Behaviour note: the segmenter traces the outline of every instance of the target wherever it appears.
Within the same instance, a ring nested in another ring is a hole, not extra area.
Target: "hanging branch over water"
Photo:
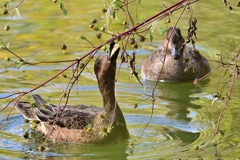
[[[20,91],[0,98],[1,99],[12,98],[0,111],[2,111],[12,104],[14,105],[24,96],[42,87],[56,78],[62,75],[64,78],[68,78],[69,80],[67,85],[63,92],[58,105],[59,109],[58,116],[63,111],[68,103],[71,91],[75,85],[78,85],[78,80],[90,61],[99,50],[113,41],[118,41],[122,47],[121,61],[116,78],[117,80],[122,64],[130,62],[129,63],[131,74],[135,76],[139,83],[141,84],[136,68],[137,49],[138,49],[140,43],[145,41],[147,33],[150,37],[151,42],[153,38],[154,22],[166,18],[168,18],[167,24],[171,22],[171,14],[180,9],[183,9],[174,25],[176,27],[184,12],[188,11],[190,15],[188,32],[186,40],[186,43],[191,43],[195,48],[195,40],[197,37],[196,33],[197,27],[196,28],[197,20],[192,15],[191,4],[196,2],[199,0],[188,1],[190,0],[182,0],[152,16],[140,23],[136,24],[129,10],[129,5],[135,1],[124,1],[116,3],[111,3],[108,8],[103,10],[106,16],[106,26],[110,26],[113,20],[111,17],[115,17],[119,12],[124,12],[127,20],[123,22],[124,30],[122,33],[115,33],[110,31],[108,27],[101,27],[98,23],[102,18],[93,19],[90,27],[96,35],[96,39],[101,39],[104,34],[112,36],[111,38],[99,45],[94,44],[84,36],[81,36],[81,39],[88,42],[93,49],[88,52],[80,58],[67,60],[55,61],[49,61],[29,62],[19,55],[11,50],[8,44],[4,42],[3,37],[0,37],[1,44],[1,49],[6,51],[18,60],[11,59],[7,56],[4,61],[10,62],[16,65],[20,68],[24,65],[37,65],[51,63],[55,64],[60,63],[70,63],[69,65],[46,81],[40,84],[36,87],[24,92]],[[208,141],[205,148],[211,143],[218,133],[224,112],[230,102],[236,77],[240,75],[240,70],[238,62],[239,60],[240,48],[237,55],[227,63],[223,61],[222,54],[219,61],[211,60],[213,62],[221,64],[216,67],[208,74],[194,81],[195,86],[200,81],[219,69],[228,73],[229,73],[230,77],[218,92],[213,93],[214,98],[219,99],[223,99],[222,91],[226,88],[227,84],[232,83],[227,94],[226,92],[226,101],[221,110],[216,125],[216,129],[212,136]],[[145,95],[148,97],[143,100],[151,99],[152,106],[151,111],[151,116],[140,134],[134,141],[130,143],[130,148],[141,138],[151,121],[154,111],[155,96],[154,95],[158,83],[157,81],[151,95]],[[7,31],[11,30],[10,23],[14,14],[20,15],[18,8],[26,2],[22,0],[14,7],[10,8],[9,7],[8,3],[4,4],[4,8],[3,15],[9,15],[11,11],[13,11],[9,20],[8,24],[3,27]],[[224,4],[228,7],[231,12],[234,12],[229,0],[223,0]],[[134,50],[132,55],[128,54],[126,49],[128,45],[131,45]],[[1,129],[5,124],[14,107],[11,107],[4,122],[0,127]],[[60,2],[60,7],[64,14],[67,14],[67,10],[64,6],[63,1]],[[64,74],[70,68],[72,71],[71,77]],[[60,48],[65,51],[67,47],[64,43]],[[137,8],[142,4],[139,0]],[[63,99],[65,100],[64,105],[61,106]],[[234,68],[232,73],[230,67]],[[219,84],[221,77],[219,77]],[[134,107],[136,108],[138,104]],[[159,74],[161,74],[161,70]]]
[[[231,82],[228,93],[226,93],[226,101],[222,107],[216,124],[216,128],[214,133],[213,134],[207,142],[205,146],[203,152],[207,148],[216,136],[218,135],[220,126],[224,112],[227,107],[229,103],[230,102],[234,87],[235,81],[235,80],[240,74],[239,69],[240,71],[239,65],[238,65],[240,53],[240,48],[238,52],[234,57],[235,63],[233,64],[230,62],[229,64],[226,64],[222,62],[219,62],[222,64],[219,68],[221,67],[224,68],[229,65],[231,66],[233,65],[234,71],[233,72],[231,75],[230,79],[224,84],[228,84],[226,83]],[[222,95],[217,92],[215,92],[213,96],[217,99],[221,99],[223,98]],[[225,86],[221,89],[225,88]]]
[[[126,0],[117,3],[110,3],[109,8],[102,10],[106,15],[106,26],[110,26],[113,20],[111,17],[115,17],[119,12],[124,12],[127,20],[122,23],[125,27],[123,33],[115,33],[109,30],[108,27],[103,27],[98,25],[99,19],[93,19],[90,27],[96,34],[96,38],[100,40],[103,34],[113,36],[100,45],[92,44],[91,41],[84,36],[81,36],[81,39],[89,42],[93,49],[88,52],[80,58],[60,61],[49,61],[29,62],[19,55],[11,50],[7,43],[4,42],[3,37],[0,37],[1,44],[1,49],[6,51],[10,54],[14,56],[17,60],[6,57],[5,61],[17,64],[19,68],[25,65],[37,65],[51,63],[55,64],[60,63],[70,63],[69,65],[46,81],[40,84],[36,87],[24,92],[20,91],[16,93],[10,94],[0,99],[12,98],[7,105],[0,110],[0,112],[4,110],[12,104],[14,105],[24,96],[42,87],[56,78],[62,75],[66,78],[69,78],[68,84],[64,90],[58,105],[60,113],[64,110],[68,102],[71,91],[78,82],[82,73],[90,61],[99,50],[113,41],[118,41],[122,47],[121,63],[118,71],[117,78],[122,64],[129,62],[132,75],[134,75],[140,84],[142,83],[139,79],[138,74],[135,68],[137,55],[137,50],[140,42],[144,42],[148,33],[152,42],[153,36],[153,31],[154,29],[153,22],[167,18],[168,18],[168,24],[171,20],[170,17],[176,10],[182,9],[182,11],[174,26],[176,26],[184,13],[187,9],[190,13],[188,33],[186,40],[186,43],[191,42],[194,48],[195,44],[196,34],[197,26],[196,28],[197,19],[192,17],[191,4],[196,2],[199,0],[188,1],[190,0],[180,0],[175,4],[152,16],[140,23],[136,24],[129,10],[129,5],[134,2],[134,0],[130,2]],[[214,62],[220,63],[220,65],[211,71],[211,72],[194,82],[196,84],[210,74],[218,69],[226,70],[230,73],[228,67],[233,67],[234,69],[233,73],[231,73],[231,77],[221,89],[225,88],[227,83],[231,81],[231,85],[229,91],[226,95],[227,99],[220,113],[217,123],[216,129],[214,134],[208,142],[207,147],[219,131],[220,124],[224,112],[231,98],[234,87],[235,78],[240,74],[238,62],[239,59],[240,49],[238,53],[234,58],[235,63],[232,62],[224,63],[222,59]],[[4,15],[9,15],[11,11],[13,11],[8,24],[3,27],[6,31],[10,31],[10,22],[12,19],[14,14],[20,15],[18,8],[26,2],[22,0],[15,7],[9,8],[8,3],[4,4],[5,10],[1,13]],[[151,95],[145,95],[148,97],[144,100],[152,99],[151,115],[149,119],[141,133],[129,146],[133,146],[136,141],[141,138],[151,121],[154,111],[154,104],[155,100],[154,95],[157,84],[157,81]],[[126,50],[128,45],[131,45],[134,50],[133,54],[129,55]],[[67,14],[67,10],[61,0],[60,5],[63,14]],[[232,12],[233,10],[230,1],[225,0],[224,3]],[[72,74],[68,77],[63,73],[72,68]],[[0,128],[5,124],[13,108],[12,106],[4,122]],[[220,98],[223,96],[216,91],[215,98]],[[62,51],[67,49],[67,45],[62,45],[61,47]],[[66,98],[63,106],[61,108],[61,104],[64,98]],[[142,4],[139,0],[137,8]],[[57,4],[57,1],[53,2]]]

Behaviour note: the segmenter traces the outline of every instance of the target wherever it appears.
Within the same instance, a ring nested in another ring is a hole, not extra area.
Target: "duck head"
[[[98,57],[97,58],[95,62],[94,69],[95,74],[98,80],[99,81],[103,81],[103,79],[109,79],[112,75],[113,77],[115,76],[116,64],[116,60],[118,56],[118,54],[120,50],[120,46],[114,42],[111,42],[110,45],[109,49],[106,54],[107,55],[101,55]],[[115,81],[115,78],[114,79]]]
[[[115,104],[115,81],[116,65],[116,61],[120,50],[120,46],[114,42],[112,42],[106,55],[101,55],[98,57],[97,58],[95,62],[94,69],[95,74],[98,81],[99,88],[101,93],[103,97],[104,106],[109,105]]]
[[[184,42],[185,42],[184,39],[181,34],[181,30],[179,28],[175,27],[170,27],[167,32],[167,34],[166,38],[164,42],[164,49],[168,52],[170,52],[172,56],[175,60],[179,59],[181,55],[182,55],[184,50],[184,45],[185,47]]]

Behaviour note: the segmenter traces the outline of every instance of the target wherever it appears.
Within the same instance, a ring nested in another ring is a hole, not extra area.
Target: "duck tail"
[[[15,107],[26,119],[31,120],[37,119],[40,120],[46,120],[48,117],[48,115],[51,115],[51,111],[46,110],[42,109],[40,109],[47,105],[47,102],[42,98],[38,95],[36,94],[34,94],[32,95],[35,101],[35,105],[30,104],[32,103],[26,102],[18,102],[15,106]],[[45,113],[46,111],[47,113]],[[48,113],[49,111],[50,113]],[[46,114],[46,116],[44,115]]]
[[[36,105],[38,108],[45,107],[47,103],[42,97],[37,94],[33,94],[32,97],[34,98]]]
[[[29,102],[18,102],[15,106],[16,109],[27,119],[31,120],[36,119],[36,115],[34,111],[34,106],[33,108]]]

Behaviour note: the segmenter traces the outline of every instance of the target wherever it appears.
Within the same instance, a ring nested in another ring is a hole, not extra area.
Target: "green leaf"
[[[167,31],[167,29],[160,28],[159,30],[159,34],[162,35],[164,35]]]
[[[82,40],[86,40],[86,37],[84,36],[80,36],[80,37]]]
[[[10,43],[7,43],[6,47],[9,48],[10,47]]]
[[[64,15],[67,15],[67,11],[65,7],[64,6],[63,2],[60,2],[60,7]]]
[[[143,89],[143,94],[145,95],[146,94],[146,90],[147,86],[146,84]]]
[[[153,38],[153,34],[156,26],[158,25],[159,21],[154,21],[152,24],[152,26],[149,33],[150,33],[150,39],[152,43]]]
[[[222,77],[225,77],[227,74],[228,73],[226,69],[222,74]]]
[[[116,13],[114,9],[112,15],[114,20],[116,17]]]
[[[21,17],[21,15],[18,9],[19,8],[14,8],[15,14],[19,17]]]
[[[114,3],[116,8],[121,8],[122,6],[122,2],[121,2],[118,0],[114,1]]]
[[[150,40],[152,43],[153,37],[153,30],[150,30],[149,34],[150,32]]]
[[[106,26],[108,29],[110,21],[113,8],[111,7],[113,6],[110,6],[107,11],[106,14]]]
[[[141,21],[145,21],[146,19],[144,15],[140,15],[140,19]]]

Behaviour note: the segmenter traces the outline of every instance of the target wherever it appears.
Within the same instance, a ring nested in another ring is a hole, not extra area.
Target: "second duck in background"
[[[187,47],[184,43],[185,41],[181,34],[181,29],[174,27],[170,27],[167,32],[166,38],[163,43],[163,46],[161,46],[150,55],[143,63],[141,69],[141,73],[144,79],[155,81],[159,80],[166,81],[172,81],[176,82],[181,81],[188,81],[193,80],[196,78],[200,78],[209,72],[210,72],[210,66],[206,58],[201,55],[198,50],[194,49],[191,47]]]

